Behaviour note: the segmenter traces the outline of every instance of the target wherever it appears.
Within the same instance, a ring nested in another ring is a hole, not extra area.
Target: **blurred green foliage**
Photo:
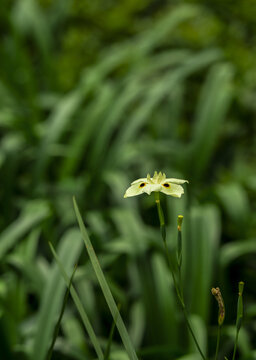
[[[222,355],[231,355],[235,329],[237,281],[245,281],[244,297],[246,313],[238,348],[240,359],[255,359],[255,278],[256,182],[255,105],[256,93],[255,26],[256,6],[253,0],[234,1],[224,0],[159,1],[147,0],[98,1],[58,0],[2,0],[0,11],[0,118],[1,140],[0,149],[1,201],[0,230],[0,349],[4,359],[38,359],[38,353],[45,357],[57,321],[65,288],[48,247],[48,241],[58,245],[58,251],[70,274],[73,264],[79,261],[74,284],[102,346],[106,346],[112,321],[87,257],[78,241],[79,236],[71,199],[76,196],[107,279],[127,325],[140,359],[198,359],[181,319],[163,253],[153,198],[146,196],[124,200],[123,195],[130,182],[155,170],[165,171],[168,176],[187,178],[190,182],[182,199],[165,199],[168,224],[168,242],[171,250],[176,245],[176,219],[178,214],[184,214],[184,263],[183,276],[186,298],[192,321],[203,348],[213,356],[218,314],[210,293],[211,286],[220,286],[226,303],[226,326],[223,330]],[[63,317],[61,331],[55,345],[54,359],[92,359],[96,357],[71,300]],[[112,347],[111,359],[127,359],[117,334]]]

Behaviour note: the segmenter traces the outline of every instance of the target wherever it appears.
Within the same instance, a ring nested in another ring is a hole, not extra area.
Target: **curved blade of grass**
[[[207,333],[206,326],[204,321],[200,316],[193,314],[194,315],[189,315],[190,320],[195,333],[197,337],[198,343],[203,351],[205,355],[207,351]],[[189,340],[191,352],[193,351],[194,353],[196,350],[196,346],[195,346],[193,338],[190,336],[189,335]]]
[[[57,322],[55,327],[54,334],[53,336],[51,345],[48,351],[48,353],[46,359],[49,360],[51,359],[54,346],[55,343],[58,335],[61,323],[61,322],[65,309],[68,299],[70,291],[70,289],[75,272],[77,268],[77,265],[76,265],[73,271],[72,275],[70,279],[68,288],[67,288],[63,302],[61,311]]]
[[[255,253],[256,253],[256,243],[255,238],[251,239],[245,239],[228,243],[222,246],[220,254],[220,264],[222,268],[226,267],[231,263],[238,258],[248,254]]]
[[[192,207],[191,211],[190,220],[186,223],[184,235],[185,235],[183,245],[184,250],[183,255],[184,284],[186,284],[184,290],[186,295],[189,299],[189,304],[188,308],[190,313],[199,315],[205,323],[208,321],[209,311],[210,293],[208,289],[210,289],[213,276],[214,261],[216,261],[216,259],[220,238],[221,227],[219,209],[215,206],[210,205],[206,206],[200,206]],[[202,269],[204,270],[202,274]]]
[[[189,149],[190,155],[192,157],[188,157],[189,164],[194,164],[193,171],[194,176],[200,176],[205,171],[212,156],[222,129],[226,114],[232,99],[233,93],[233,87],[232,83],[233,77],[233,68],[229,63],[216,64],[211,68],[201,92],[196,111],[195,120],[192,132],[192,138],[191,149]],[[200,161],[194,161],[199,158],[200,156]]]
[[[236,182],[228,182],[230,183],[220,184],[216,187],[216,194],[220,200],[223,207],[227,214],[235,224],[239,222],[241,227],[245,226],[247,220],[250,213],[250,206],[249,195],[243,186],[243,185]]]
[[[49,149],[57,142],[61,135],[65,130],[72,118],[74,114],[80,106],[81,103],[84,98],[84,94],[79,88],[66,95],[58,102],[48,120],[48,129],[45,135],[42,139],[41,143],[39,147],[39,153],[37,157],[37,161],[36,165],[34,169],[34,175],[36,180],[40,178],[44,173],[50,160],[50,156]]]
[[[144,31],[141,35],[138,36],[138,40],[132,43],[131,45],[136,47],[138,54],[142,54],[144,55],[148,53],[157,46],[158,46],[165,37],[169,34],[181,23],[189,19],[194,17],[199,14],[199,8],[195,6],[188,4],[183,4],[185,5],[178,6],[171,11],[167,11],[165,16],[159,21],[152,27],[148,30]]]
[[[57,265],[54,263],[49,273],[41,301],[37,324],[36,325],[36,332],[34,340],[31,360],[45,360],[56,322],[56,314],[59,313],[65,289],[65,284],[61,276]],[[71,271],[78,258],[81,251],[81,243],[79,233],[74,229],[68,231],[60,241],[59,252],[61,261],[65,263],[68,272]]]
[[[27,205],[17,220],[16,220],[11,224],[6,229],[0,236],[0,261],[8,250],[15,245],[15,243],[19,240],[30,230],[36,225],[43,220],[49,216],[50,212],[48,205],[43,201],[35,201],[28,204]]]
[[[113,103],[116,93],[110,85],[107,82],[106,85],[102,86],[98,93],[96,98],[91,104],[91,105],[80,115],[88,120],[80,123],[79,131],[76,131],[70,141],[70,147],[69,153],[67,157],[64,161],[62,169],[62,175],[64,178],[68,174],[72,174],[77,167],[83,157],[83,153],[80,149],[86,149],[91,138],[93,138],[95,133],[101,125],[99,123],[102,119],[103,114],[108,106],[109,103]]]
[[[131,342],[129,335],[119,312],[102,270],[88,235],[75,199],[73,198],[74,207],[76,215],[81,232],[89,257],[105,298],[113,318],[114,320],[116,317],[116,325],[130,360],[138,360],[134,347]]]
[[[101,348],[95,333],[87,315],[85,311],[77,293],[73,286],[71,284],[70,292],[74,302],[80,315],[92,343],[97,354],[99,360],[103,360],[104,358]],[[69,279],[61,260],[57,254],[51,243],[49,242],[50,247],[54,257],[58,265],[63,277],[65,280],[67,287],[69,284]]]

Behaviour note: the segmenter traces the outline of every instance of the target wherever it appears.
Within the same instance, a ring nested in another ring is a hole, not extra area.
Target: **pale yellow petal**
[[[154,173],[154,175],[152,179],[154,183],[156,183],[158,178],[158,174],[156,170]]]
[[[153,182],[150,176],[150,174],[147,174],[147,181],[149,184],[153,184]]]
[[[149,196],[152,192],[157,191],[161,191],[162,187],[160,184],[150,184],[143,182],[139,182],[141,183],[136,183],[132,185],[127,189],[125,194],[124,197],[130,197],[139,195],[143,193],[147,193]],[[143,185],[143,187],[140,186]]]
[[[142,182],[147,182],[147,178],[141,178],[139,179],[138,179],[132,182],[131,185]]]
[[[164,173],[160,172],[159,171],[157,182],[158,183],[160,184],[165,181],[166,177],[166,175]]]
[[[181,184],[188,183],[190,182],[187,180],[172,178],[167,178],[166,177],[165,182],[175,183],[173,184],[179,184],[177,185]]]
[[[139,195],[143,193],[143,188],[138,187],[141,185],[138,183],[131,185],[126,191],[124,197],[125,198]]]
[[[169,185],[169,187],[165,187],[162,183],[161,188],[161,192],[167,195],[180,198],[183,193],[184,195],[184,190],[182,186],[177,184],[172,183],[165,181],[166,182],[164,183]]]
[[[161,187],[162,188],[160,184],[147,184],[147,186],[145,186],[144,191],[145,192],[149,195],[153,192],[157,192],[161,191]]]
[[[170,178],[166,178],[165,173],[155,171],[153,176],[151,179],[150,174],[147,174],[147,178],[141,178],[136,180],[132,182],[130,187],[126,191],[124,197],[130,197],[140,195],[146,192],[149,196],[153,192],[161,192],[167,195],[180,198],[183,193],[184,195],[184,190],[181,184],[188,183],[188,181],[183,179]]]

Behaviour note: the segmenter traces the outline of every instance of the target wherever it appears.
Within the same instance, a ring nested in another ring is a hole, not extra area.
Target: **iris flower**
[[[140,195],[146,192],[149,196],[153,192],[161,192],[167,195],[180,198],[184,192],[184,188],[180,185],[189,182],[186,180],[171,178],[166,178],[166,174],[159,172],[158,174],[155,170],[154,176],[151,178],[149,173],[146,178],[141,178],[136,180],[132,182],[130,187],[125,192],[124,198],[129,197]]]

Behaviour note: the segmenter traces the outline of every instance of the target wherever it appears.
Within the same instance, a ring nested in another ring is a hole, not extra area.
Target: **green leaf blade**
[[[104,275],[88,235],[85,227],[79,210],[76,201],[74,197],[73,199],[74,207],[76,215],[81,232],[89,257],[105,298],[112,315],[113,319],[116,319],[116,325],[130,360],[138,360],[135,350],[131,342],[129,335],[119,312],[111,292],[107,283]]]

